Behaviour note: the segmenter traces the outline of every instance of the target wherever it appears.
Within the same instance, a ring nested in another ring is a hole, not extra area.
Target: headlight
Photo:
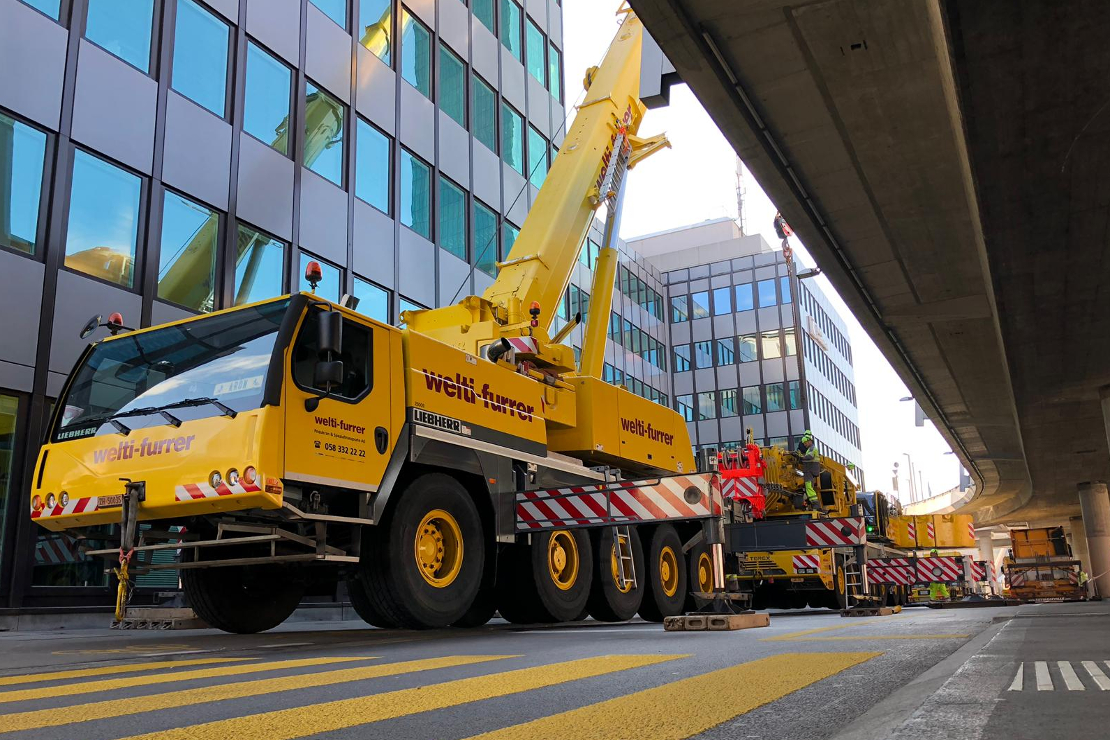
[[[239,472],[234,468],[230,468],[227,472],[226,478],[228,486],[238,486],[240,478]]]
[[[245,469],[242,476],[244,481],[249,484],[253,484],[257,482],[258,478],[256,469],[252,466],[245,467]]]
[[[59,500],[62,507],[66,507],[70,500],[70,498],[67,492],[63,491],[60,495]]]
[[[218,488],[222,484],[223,480],[221,473],[218,471],[211,471],[209,478],[209,485],[213,488]]]
[[[41,511],[43,508],[43,498],[37,494],[32,497],[32,509],[35,511]]]
[[[56,504],[56,499],[54,493],[48,493],[46,500],[46,507],[49,509],[53,509]]]

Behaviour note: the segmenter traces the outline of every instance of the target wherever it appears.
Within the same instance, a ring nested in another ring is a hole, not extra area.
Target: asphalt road
[[[13,632],[0,634],[0,735],[13,738],[187,738],[191,740],[306,737],[459,740],[467,738],[560,739],[760,738],[791,739],[898,737],[1027,737],[1022,719],[996,711],[1007,701],[1021,706],[1024,693],[1009,690],[1021,662],[1026,689],[1037,686],[1040,660],[1059,686],[1055,696],[1087,703],[1085,711],[1108,714],[1090,702],[1102,690],[1081,661],[1110,658],[1110,645],[1064,653],[1037,640],[1104,640],[1110,611],[1100,605],[1057,605],[1036,607],[960,610],[911,609],[898,616],[847,619],[826,611],[773,615],[771,627],[733,632],[668,633],[655,624],[582,625],[525,629],[501,624],[476,630],[415,633],[364,628],[361,623],[295,624],[263,635],[235,636],[208,630],[169,632]],[[1070,674],[1057,663],[1071,660],[1081,675],[1087,697],[1064,690]],[[951,719],[953,734],[931,734],[936,717]],[[952,719],[968,712],[970,700],[985,705],[968,721]],[[1028,710],[1045,721],[1045,707]]]

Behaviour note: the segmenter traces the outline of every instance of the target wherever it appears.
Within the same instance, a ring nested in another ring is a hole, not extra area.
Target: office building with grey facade
[[[550,0],[0,0],[0,310],[7,319],[0,351],[0,608],[108,604],[111,598],[102,563],[81,558],[79,547],[107,541],[110,531],[92,531],[87,542],[48,533],[30,521],[28,498],[37,448],[66,375],[86,344],[77,335],[91,315],[120,312],[127,326],[146,326],[298,290],[306,262],[319,261],[324,275],[319,291],[333,299],[347,292],[360,298],[359,310],[390,323],[406,308],[441,305],[486,288],[536,196],[564,126],[561,5]]]

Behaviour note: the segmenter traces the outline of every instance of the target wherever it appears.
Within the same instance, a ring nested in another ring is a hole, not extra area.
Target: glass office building
[[[406,308],[438,306],[486,289],[521,225],[564,133],[562,10],[556,0],[0,0],[0,310],[8,320],[0,350],[0,609],[111,604],[103,563],[84,560],[79,551],[111,533],[93,531],[86,542],[48,533],[28,520],[29,477],[46,422],[66,375],[86,344],[77,335],[90,315],[120,312],[129,326],[146,326],[298,290],[306,261],[319,261],[325,278],[319,290],[332,299],[349,292],[360,298],[359,310],[390,323]],[[148,592],[177,585],[171,570],[169,577],[139,582]]]

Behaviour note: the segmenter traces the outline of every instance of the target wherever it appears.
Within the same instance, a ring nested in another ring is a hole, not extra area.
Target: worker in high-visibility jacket
[[[935,582],[930,584],[930,601],[941,601],[949,599],[950,595],[947,585],[942,582]]]
[[[817,451],[811,430],[805,430],[796,448],[795,452],[800,460],[802,469],[805,493],[805,501],[807,506],[814,509],[822,509],[816,487],[815,482],[820,473],[820,465]]]

